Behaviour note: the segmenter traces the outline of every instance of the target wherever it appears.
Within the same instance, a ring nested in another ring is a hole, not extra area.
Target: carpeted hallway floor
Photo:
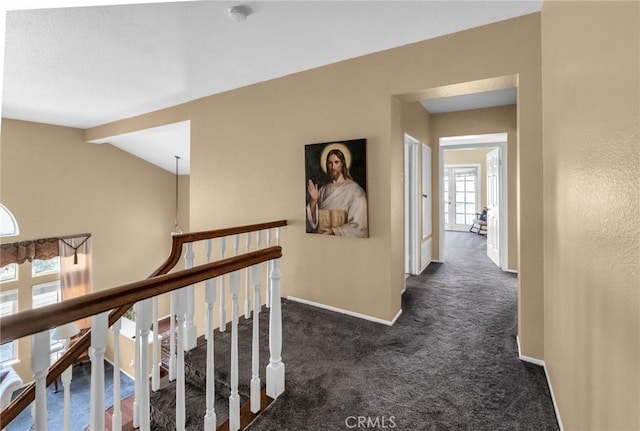
[[[516,277],[497,268],[485,255],[486,238],[469,233],[446,232],[446,264],[430,264],[423,275],[408,278],[403,301],[404,312],[393,327],[378,324],[283,300],[283,356],[287,377],[285,393],[251,425],[250,430],[342,430],[362,428],[393,428],[399,430],[469,430],[550,431],[558,429],[543,369],[518,360],[516,342]],[[358,427],[358,417],[369,418]]]

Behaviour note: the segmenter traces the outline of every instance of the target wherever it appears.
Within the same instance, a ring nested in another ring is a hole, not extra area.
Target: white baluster
[[[135,337],[140,339],[139,345],[140,351],[139,357],[140,359],[139,374],[140,383],[139,390],[139,429],[142,431],[150,431],[150,406],[148,352],[150,325],[151,327],[152,301],[149,299],[136,303],[136,321],[139,331]]]
[[[259,265],[254,265],[252,268],[252,277],[254,284],[254,310],[252,346],[252,375],[250,389],[250,406],[251,412],[256,413],[260,410],[260,391],[259,362],[259,317],[261,300],[260,300]]]
[[[61,374],[61,378],[63,389],[63,427],[62,427],[64,431],[71,431],[71,396],[70,385],[72,378],[72,370],[73,366],[71,365],[64,370]],[[67,351],[69,343],[69,338],[63,341],[64,345],[63,352]]]
[[[160,389],[160,365],[161,367],[159,356],[160,345],[159,340],[158,304],[158,296],[152,298],[152,308],[153,306],[152,315],[153,328],[152,361],[152,383],[151,387],[154,392]]]
[[[72,366],[70,366],[62,372],[61,377],[62,384],[63,388],[63,431],[71,431],[70,415],[71,416],[70,408],[71,409],[71,399],[70,385],[72,378]]]
[[[170,307],[170,343],[169,366],[169,380],[173,382],[176,378],[176,321],[176,310],[177,292],[173,290],[170,295],[171,296]],[[136,427],[135,416],[134,418],[134,427]]]
[[[260,250],[261,248],[262,236],[262,232],[257,230],[256,235],[256,250]],[[259,281],[262,264],[259,264],[258,267],[259,268],[257,272],[256,273],[257,279],[254,279],[254,284],[256,283],[260,284],[260,281]],[[261,298],[259,301],[259,311],[261,311]],[[254,294],[254,301],[256,301],[255,296]],[[267,276],[268,278],[268,274],[267,272]]]
[[[285,366],[281,359],[282,337],[282,323],[280,293],[280,277],[279,259],[273,260],[273,269],[271,274],[272,284],[272,302],[270,312],[269,342],[270,352],[270,362],[266,370],[266,383],[267,395],[275,399],[284,391],[285,379]]]
[[[272,261],[268,261],[266,267],[267,265],[266,282],[266,296],[265,300],[266,304],[267,309],[271,307],[271,278],[270,278],[272,270]],[[271,243],[271,229],[267,229],[266,236],[266,247],[269,247]]]
[[[205,281],[206,322],[207,321],[205,337],[207,341],[206,389],[206,413],[204,419],[204,431],[216,431],[215,395],[214,338],[214,326],[213,313],[216,295],[216,279],[210,279]],[[211,252],[211,240],[207,240],[207,261],[210,262]]]
[[[207,342],[209,339],[209,334],[213,332],[214,328],[213,313],[213,309],[209,310],[210,302],[212,307],[215,302],[215,298],[213,298],[213,301],[209,301],[206,297],[208,290],[208,285],[209,284],[205,283],[205,327],[204,338]],[[211,262],[212,248],[212,240],[208,239],[205,243],[206,262],[209,263]],[[214,288],[213,289],[215,293],[216,280],[213,279]]]
[[[104,430],[105,426],[105,400],[104,394],[105,390],[104,377],[104,353],[106,349],[108,325],[108,311],[92,317],[90,357],[91,361],[91,386],[90,409],[90,429],[95,431]]]
[[[221,276],[220,279],[221,286],[220,291],[219,319],[219,331],[224,332],[226,328],[225,291],[225,276]],[[225,255],[226,245],[226,238],[222,237],[220,241],[221,259],[223,260]]]
[[[48,418],[46,388],[46,379],[48,368],[50,364],[50,341],[49,330],[32,335],[32,348],[31,365],[34,375],[36,390],[34,407],[34,431],[46,431]]]
[[[186,305],[185,314],[186,312],[184,347],[186,351],[192,350],[197,344],[197,328],[194,321],[195,307],[195,288],[193,284],[184,288],[186,293]],[[187,251],[185,257],[185,268],[188,269],[194,267],[194,259],[193,244],[188,242],[187,247]]]
[[[111,427],[112,431],[121,431],[122,427],[121,400],[120,370],[119,349],[119,338],[121,326],[121,319],[118,319],[114,324],[112,328],[114,337],[114,351],[113,374],[113,404],[112,425]]]
[[[137,318],[134,323],[135,325],[134,352],[134,391],[133,414],[133,424],[135,428],[139,428],[140,420],[140,389],[142,380],[142,376],[140,368],[141,364],[140,355],[140,337],[138,336],[140,331],[140,322]],[[134,312],[137,312],[137,306],[134,304]]]
[[[229,399],[229,427],[230,431],[237,431],[240,427],[240,401],[238,391],[238,302],[238,295],[240,288],[240,281],[239,272],[236,271],[230,274],[230,279],[232,302],[232,325],[231,348],[231,377],[230,381],[231,387],[231,393]]]
[[[250,286],[250,271],[248,266],[245,270],[245,287],[244,310],[244,315],[247,320],[251,317],[251,302],[250,293],[251,295]],[[251,233],[246,233],[246,252],[250,252],[251,237]]]
[[[176,386],[176,431],[184,431],[186,422],[185,409],[185,373],[184,350],[185,343],[184,339],[185,333],[184,329],[187,291],[183,288],[176,292],[176,303],[175,307],[177,318],[177,327],[178,331],[177,336],[176,351],[177,355]]]

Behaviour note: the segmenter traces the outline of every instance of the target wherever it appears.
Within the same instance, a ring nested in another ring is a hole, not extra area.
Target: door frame
[[[443,181],[444,177],[444,151],[447,150],[492,147],[499,147],[500,179],[500,202],[499,206],[500,228],[500,269],[505,270],[509,269],[508,254],[508,235],[509,231],[508,220],[508,163],[507,140],[508,136],[506,132],[501,133],[446,137],[439,138],[438,153],[438,172],[439,204],[439,239],[440,261],[445,261],[444,254],[444,185]],[[485,171],[482,175],[486,175]]]
[[[419,195],[419,162],[418,158],[420,146],[420,142],[408,134],[404,133],[404,157],[409,159],[404,161],[404,186],[409,186],[408,203],[403,199],[404,203],[403,208],[405,212],[404,221],[404,231],[405,245],[404,250],[406,263],[407,258],[406,253],[409,252],[409,274],[420,274],[420,261],[419,246],[421,235],[419,228],[419,210],[418,206],[420,202]]]

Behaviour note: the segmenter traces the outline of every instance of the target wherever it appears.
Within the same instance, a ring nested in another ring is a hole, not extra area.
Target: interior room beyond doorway
[[[466,232],[470,235],[483,235],[486,240],[486,253],[497,266],[503,268],[507,266],[507,210],[508,206],[506,188],[506,161],[506,133],[497,134],[440,138],[441,159],[440,168],[440,194],[441,198],[440,228],[444,238],[444,231],[457,231]],[[481,218],[482,230],[477,224]],[[448,252],[444,246],[445,259]],[[474,225],[476,230],[471,232]]]

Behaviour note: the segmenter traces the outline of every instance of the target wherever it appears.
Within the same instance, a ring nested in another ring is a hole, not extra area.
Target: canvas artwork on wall
[[[306,201],[306,233],[351,237],[364,238],[369,236],[366,159],[366,139],[355,139],[357,140],[340,141],[305,145]]]

